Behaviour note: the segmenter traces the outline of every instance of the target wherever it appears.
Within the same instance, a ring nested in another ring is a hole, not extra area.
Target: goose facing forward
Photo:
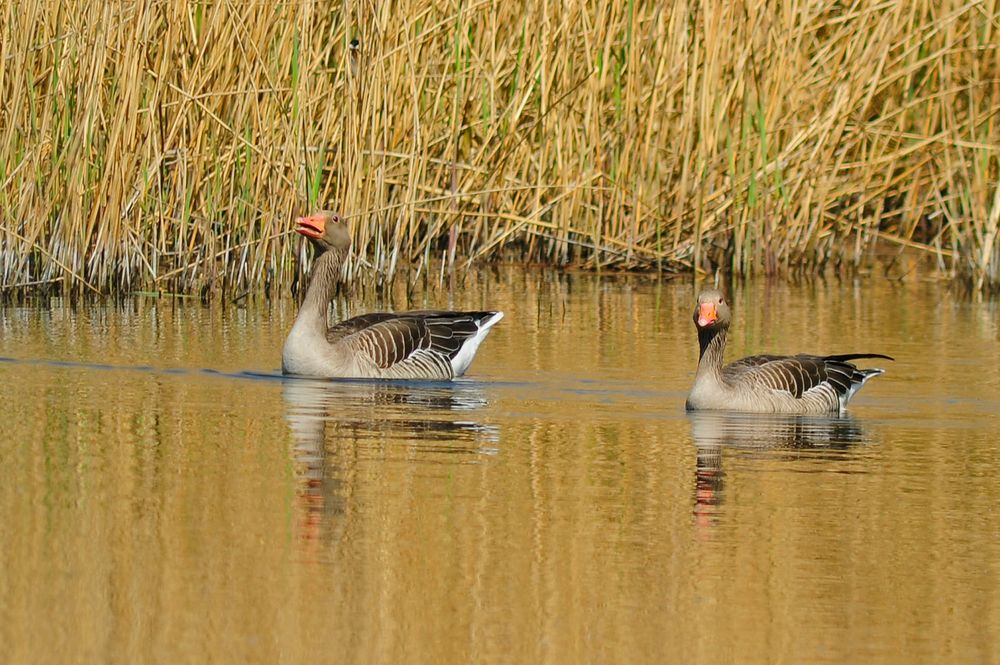
[[[304,300],[283,348],[282,367],[283,374],[323,378],[376,378],[448,380],[462,375],[470,364],[479,346],[490,330],[504,315],[500,311],[419,311],[396,313],[380,312],[361,315],[329,326],[328,311],[351,241],[346,224],[334,212],[322,211],[297,220],[296,232],[310,239],[317,254]]]
[[[853,395],[871,378],[884,372],[880,368],[860,369],[849,361],[861,358],[880,358],[892,360],[889,356],[871,353],[821,356],[801,354],[794,356],[760,355],[747,357],[723,366],[723,356],[731,320],[729,307],[720,291],[711,288],[699,294],[694,316],[700,347],[700,358],[694,382],[686,403],[687,410],[721,410],[768,413],[811,414],[842,412]]]

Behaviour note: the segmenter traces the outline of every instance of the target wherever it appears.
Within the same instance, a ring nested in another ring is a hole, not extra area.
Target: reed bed
[[[112,4],[78,0],[18,0],[0,8],[0,283],[5,291],[44,286],[88,292],[234,290],[287,285],[299,273],[305,245],[289,232],[292,216],[317,207],[336,208],[350,218],[357,247],[350,267],[356,280],[388,282],[401,270],[461,269],[473,261],[512,260],[630,269],[727,270],[741,274],[864,264],[877,245],[925,252],[943,270],[970,280],[979,288],[1000,282],[1000,52],[1000,0],[810,2],[799,0],[716,2],[417,0],[383,2],[129,0]]]

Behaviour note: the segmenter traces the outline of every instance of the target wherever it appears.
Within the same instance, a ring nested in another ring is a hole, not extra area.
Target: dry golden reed
[[[359,278],[391,279],[399,266],[458,265],[481,258],[672,270],[727,269],[740,274],[862,263],[877,242],[928,252],[944,270],[973,279],[979,287],[1000,281],[1000,116],[1000,0],[825,2],[799,0],[700,2],[450,0],[446,1],[346,2],[235,0],[7,0],[0,11],[0,281],[4,289],[51,284],[83,291],[238,289],[285,284],[295,272],[303,241],[288,233],[293,215],[317,207],[337,208],[351,218],[357,251],[352,267]]]

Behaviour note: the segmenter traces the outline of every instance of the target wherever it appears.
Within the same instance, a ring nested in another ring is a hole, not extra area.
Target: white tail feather
[[[860,382],[852,384],[847,392],[840,396],[840,409],[843,411],[852,397],[862,388],[867,381],[874,377],[884,373],[885,370],[881,368],[867,368],[862,371],[863,376]]]
[[[455,377],[462,376],[471,363],[480,345],[488,333],[491,327],[503,318],[503,312],[496,312],[494,315],[478,323],[478,331],[466,340],[458,352],[451,360],[452,369]]]

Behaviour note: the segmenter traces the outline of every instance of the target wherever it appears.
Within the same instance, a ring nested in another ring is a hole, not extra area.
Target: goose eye
[[[340,217],[337,215],[333,215],[332,220],[335,223],[339,223],[340,221]]]

